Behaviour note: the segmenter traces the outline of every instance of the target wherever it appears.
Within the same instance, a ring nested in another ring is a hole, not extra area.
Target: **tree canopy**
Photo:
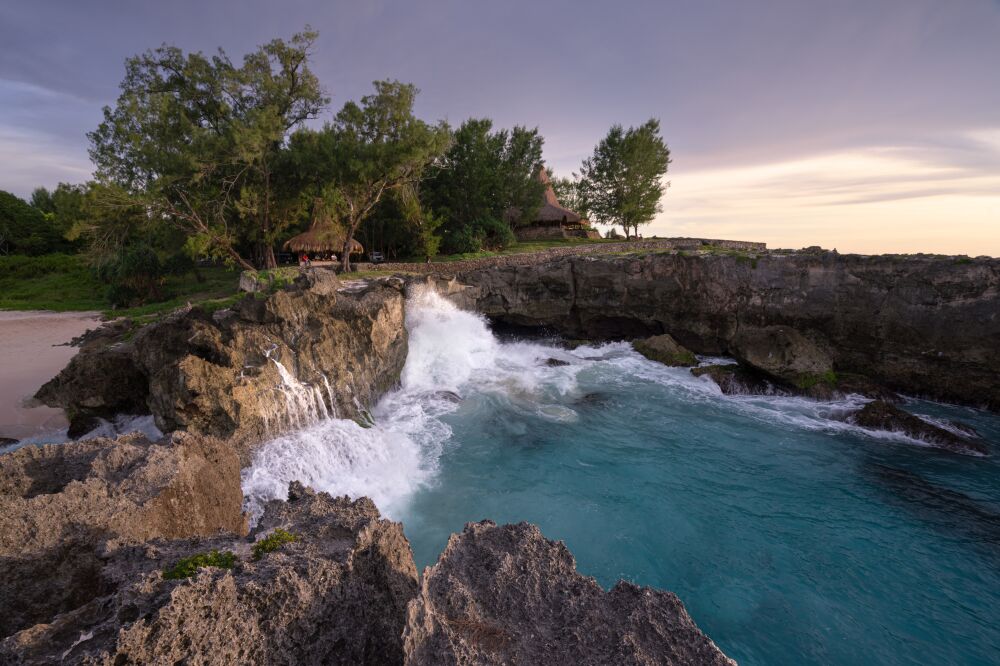
[[[625,130],[621,125],[614,125],[596,147],[592,156],[583,161],[577,191],[584,208],[596,223],[622,226],[627,237],[638,234],[639,225],[649,223],[661,209],[660,201],[665,187],[662,179],[670,164],[669,150],[660,135],[659,120],[651,119],[642,125]]]

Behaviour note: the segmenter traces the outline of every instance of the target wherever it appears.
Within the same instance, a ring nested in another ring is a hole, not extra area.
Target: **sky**
[[[455,125],[470,117],[491,117],[497,126],[537,126],[545,139],[545,161],[558,175],[571,176],[612,124],[634,125],[658,117],[672,157],[662,211],[642,234],[755,240],[787,249],[817,245],[847,253],[920,252],[1000,256],[1000,0],[759,0],[684,0],[600,3],[461,0],[412,2],[303,0],[43,1],[7,0],[0,5],[0,187],[26,198],[36,186],[85,181],[91,174],[86,133],[99,125],[102,107],[116,101],[125,58],[164,43],[209,53],[222,46],[234,59],[275,37],[289,37],[309,24],[320,33],[312,66],[332,98],[330,112],[369,92],[372,80],[392,78],[416,84],[421,90],[416,112],[427,120],[443,119]]]

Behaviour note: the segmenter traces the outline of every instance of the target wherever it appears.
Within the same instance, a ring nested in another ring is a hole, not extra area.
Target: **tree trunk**
[[[273,250],[273,246],[269,244],[262,244],[260,251],[260,262],[263,269],[272,269],[277,268],[277,261]]]

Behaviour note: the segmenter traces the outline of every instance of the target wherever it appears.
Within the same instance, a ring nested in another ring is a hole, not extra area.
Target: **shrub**
[[[285,544],[295,542],[299,540],[298,536],[283,529],[277,528],[271,534],[255,543],[252,548],[253,559],[258,560],[266,554],[275,551]]]
[[[176,580],[189,578],[195,575],[200,568],[211,567],[231,569],[235,566],[237,560],[235,554],[229,551],[221,552],[214,550],[208,553],[201,553],[179,560],[172,568],[164,570],[163,575],[165,579]]]

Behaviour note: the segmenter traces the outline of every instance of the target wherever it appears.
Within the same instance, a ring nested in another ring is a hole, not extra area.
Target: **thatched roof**
[[[293,237],[284,243],[284,248],[297,252],[342,252],[346,233],[344,229],[335,223],[326,212],[321,200],[314,200],[312,224],[309,230]],[[360,254],[364,252],[364,248],[356,239],[352,239],[351,254]]]
[[[578,223],[583,219],[579,214],[562,206],[559,202],[544,167],[541,167],[538,174],[538,180],[545,185],[542,205],[534,217],[533,223]]]

